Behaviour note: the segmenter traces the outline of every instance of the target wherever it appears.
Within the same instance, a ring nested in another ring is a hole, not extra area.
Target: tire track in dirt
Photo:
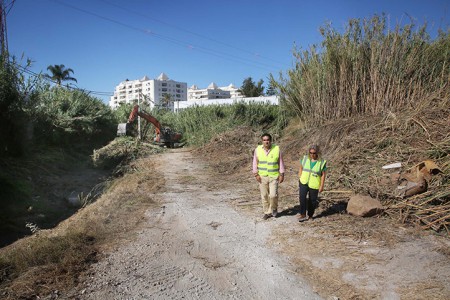
[[[269,247],[268,240],[270,236],[272,222],[258,222],[240,214],[231,207],[229,199],[238,199],[244,191],[240,191],[236,183],[223,181],[211,175],[206,165],[186,150],[176,150],[149,158],[158,161],[157,171],[164,175],[166,182],[165,192],[148,197],[158,197],[162,203],[160,209],[146,211],[147,223],[128,244],[120,246],[93,267],[91,278],[77,292],[77,298],[84,299],[321,299],[306,284],[304,280],[289,271],[290,264]]]

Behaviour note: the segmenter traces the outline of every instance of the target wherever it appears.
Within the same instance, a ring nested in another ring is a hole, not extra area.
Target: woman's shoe
[[[298,219],[299,222],[303,222],[309,219],[309,217],[305,215],[300,215]]]

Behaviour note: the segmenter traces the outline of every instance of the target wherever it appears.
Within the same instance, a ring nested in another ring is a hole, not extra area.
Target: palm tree
[[[62,64],[60,65],[51,65],[47,67],[47,70],[51,72],[51,75],[47,74],[45,76],[56,82],[56,83],[59,87],[63,81],[73,81],[77,82],[78,81],[74,78],[70,76],[70,73],[74,73],[74,71],[70,68],[66,69],[64,65]]]
[[[161,100],[162,100],[162,106],[167,108],[171,108],[170,107],[172,101],[172,97],[171,94],[165,93],[163,93],[163,96]]]

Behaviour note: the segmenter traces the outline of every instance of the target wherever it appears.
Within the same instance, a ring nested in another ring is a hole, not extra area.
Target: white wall
[[[279,105],[279,96],[264,96],[262,97],[240,98],[218,99],[193,100],[187,101],[182,101],[178,103],[174,103],[174,110],[176,111],[184,109],[192,106],[217,105],[224,105],[237,103],[244,102],[244,103],[259,102],[266,103],[274,105]]]

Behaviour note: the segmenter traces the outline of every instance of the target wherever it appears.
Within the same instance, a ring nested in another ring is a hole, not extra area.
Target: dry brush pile
[[[450,124],[449,114],[450,100],[432,97],[423,101],[421,106],[398,113],[389,112],[377,117],[357,117],[334,121],[319,127],[298,130],[287,134],[284,143],[287,160],[298,160],[299,150],[305,153],[309,144],[316,143],[322,146],[324,157],[330,161],[327,182],[327,198],[338,200],[348,200],[350,193],[333,193],[333,191],[347,191],[354,193],[367,194],[380,200],[386,208],[385,213],[402,222],[411,222],[419,224],[424,228],[431,228],[437,231],[445,229],[448,234],[450,222],[449,180],[450,162],[450,136],[449,132]],[[410,197],[403,197],[399,192],[397,179],[424,160],[431,160],[440,168],[427,182],[427,191]],[[383,166],[396,162],[402,162],[402,169],[383,170]],[[392,173],[399,173],[395,177]]]

